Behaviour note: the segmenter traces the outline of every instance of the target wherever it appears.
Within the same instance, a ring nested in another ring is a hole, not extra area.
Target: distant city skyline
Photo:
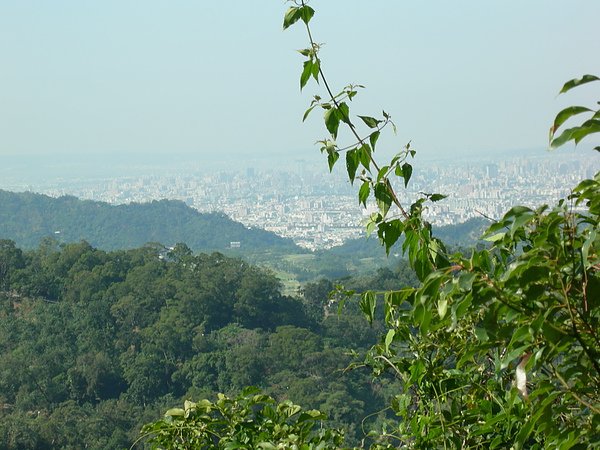
[[[79,198],[107,202],[113,204],[141,203],[163,199],[180,200],[202,212],[221,212],[249,227],[262,228],[293,239],[299,245],[312,250],[332,247],[364,234],[364,219],[376,209],[370,201],[365,209],[358,204],[355,187],[351,186],[341,165],[329,175],[324,163],[316,166],[309,161],[298,161],[290,167],[265,168],[251,167],[208,172],[200,162],[179,163],[172,160],[168,165],[157,167],[143,163],[105,177],[88,178],[80,167],[55,178],[47,176],[24,183],[22,172],[14,172],[8,177],[0,171],[0,188],[16,191],[30,190],[52,196],[73,195]],[[591,177],[600,169],[600,153],[565,152],[532,154],[525,158],[508,154],[503,157],[473,158],[469,160],[415,162],[413,177],[407,189],[399,186],[398,192],[405,204],[409,204],[424,192],[448,194],[446,199],[428,206],[424,216],[437,226],[461,223],[472,217],[500,218],[509,208],[517,204],[537,207],[544,203],[551,204],[568,195],[570,189],[583,179]]]
[[[326,135],[318,113],[302,125],[300,117],[318,87],[311,83],[301,95],[298,81],[303,59],[294,51],[307,45],[301,27],[284,32],[280,29],[287,2],[212,2],[151,0],[144,2],[106,0],[102,2],[21,0],[0,2],[0,163],[11,154],[31,157],[55,155],[56,164],[69,164],[69,157],[103,157],[107,165],[124,155],[142,157],[173,153],[237,162],[259,160],[275,155],[283,160],[310,159],[319,151],[311,144]],[[337,89],[352,81],[368,86],[356,99],[354,112],[373,116],[384,108],[394,116],[400,132],[396,139],[382,138],[381,143],[395,150],[410,139],[423,156],[450,155],[474,156],[504,150],[545,147],[551,118],[566,104],[593,104],[600,87],[591,85],[567,96],[555,96],[565,80],[588,73],[600,73],[600,61],[594,56],[600,48],[600,36],[596,32],[600,3],[596,0],[573,0],[567,4],[540,0],[491,2],[460,0],[453,2],[332,2],[312,0],[316,13],[313,26],[316,39],[323,43],[324,68]]]

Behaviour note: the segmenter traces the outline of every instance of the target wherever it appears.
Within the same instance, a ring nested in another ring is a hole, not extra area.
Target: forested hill
[[[0,190],[0,238],[14,240],[20,247],[35,248],[43,237],[53,236],[66,243],[84,240],[99,248],[107,250],[135,248],[150,242],[157,242],[169,246],[182,241],[195,251],[223,250],[229,247],[231,242],[240,242],[242,250],[279,250],[289,252],[302,252],[292,241],[260,229],[249,229],[240,223],[233,221],[223,214],[213,213],[207,214],[198,212],[181,201],[165,200],[116,206],[100,202],[81,200],[71,196],[55,198],[33,193],[16,193]]]
[[[96,249],[84,242],[58,246],[47,240],[36,250],[21,251],[12,241],[0,239],[0,448],[10,450],[45,449],[128,449],[139,435],[140,426],[186,400],[213,398],[216,392],[233,394],[252,384],[281,401],[287,399],[326,412],[332,424],[345,428],[349,444],[357,444],[366,430],[385,417],[385,404],[400,388],[393,380],[373,381],[369,370],[342,371],[351,363],[351,352],[365,353],[383,331],[380,319],[370,327],[354,301],[346,303],[341,316],[327,298],[334,284],[326,280],[304,286],[303,296],[289,297],[281,294],[279,281],[267,271],[219,253],[192,255],[179,245],[165,258],[153,247],[107,252]],[[392,276],[397,285],[403,284],[396,274],[381,272],[373,284],[368,280],[362,284],[378,288]]]

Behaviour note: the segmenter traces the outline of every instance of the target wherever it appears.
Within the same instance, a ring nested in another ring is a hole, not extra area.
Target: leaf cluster
[[[318,410],[304,410],[290,401],[276,402],[272,397],[259,393],[258,389],[248,388],[234,399],[220,393],[215,403],[205,399],[195,403],[186,401],[183,408],[174,408],[167,411],[164,419],[144,426],[142,430],[142,438],[146,439],[152,448],[171,449],[220,449],[227,450],[251,448],[265,450],[285,449],[314,450],[339,448],[343,441],[343,434],[340,430],[320,428],[320,423],[327,417]]]
[[[600,133],[600,109],[595,110],[584,106],[569,106],[558,113],[550,129],[549,138],[551,148],[557,148],[571,141],[577,144],[591,134]],[[594,75],[587,74],[578,79],[573,79],[566,82],[560,92],[560,94],[565,93],[579,86],[592,82],[600,80],[600,78]],[[592,113],[591,117],[579,125],[570,128],[564,129],[557,135],[561,127],[570,119],[584,113]],[[596,146],[595,150],[600,152],[600,146]]]
[[[600,440],[600,353],[600,309],[600,245],[599,232],[600,174],[578,185],[571,196],[554,207],[543,206],[535,210],[515,205],[500,221],[491,225],[483,235],[490,247],[474,249],[470,254],[450,253],[443,242],[433,235],[431,225],[422,218],[428,203],[443,200],[443,195],[425,193],[408,207],[401,202],[396,186],[410,183],[414,152],[408,143],[388,164],[379,165],[373,157],[374,145],[367,144],[373,133],[362,138],[351,119],[348,104],[338,100],[344,91],[334,96],[320,64],[320,77],[328,98],[315,97],[311,109],[317,104],[325,108],[324,125],[331,136],[321,142],[331,170],[342,150],[347,152],[346,166],[351,183],[360,169],[359,202],[364,205],[372,198],[377,208],[367,224],[367,233],[375,232],[387,251],[402,238],[402,247],[420,282],[419,286],[385,291],[367,291],[360,295],[357,304],[371,323],[381,302],[387,330],[364,361],[378,377],[389,372],[403,383],[390,406],[399,418],[373,434],[377,448],[587,448]],[[559,112],[549,135],[554,148],[572,140],[576,143],[599,130],[598,112],[578,105]],[[340,149],[336,143],[342,122],[359,143]],[[582,113],[594,114],[582,124],[554,136],[568,119]],[[378,132],[389,116],[386,112],[381,120],[358,115],[368,129]],[[588,74],[581,79],[567,82],[561,92],[599,79]],[[306,22],[309,41],[314,43],[310,27]],[[354,299],[354,292],[339,290]]]

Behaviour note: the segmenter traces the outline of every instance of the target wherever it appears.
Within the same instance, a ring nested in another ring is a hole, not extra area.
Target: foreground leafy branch
[[[260,394],[256,388],[248,388],[234,399],[219,393],[216,401],[203,400],[197,403],[186,401],[183,408],[173,408],[166,412],[164,419],[147,425],[142,429],[140,438],[132,447],[143,441],[153,448],[168,449],[221,449],[225,450],[244,449],[272,450],[279,449],[328,449],[339,448],[343,440],[343,435],[339,430],[319,428],[319,424],[327,417],[317,410],[305,410],[289,401],[278,403],[271,397]]]
[[[305,88],[311,78],[323,85],[325,96],[315,95],[302,119],[321,108],[327,137],[319,141],[331,171],[343,153],[350,182],[361,181],[357,196],[361,205],[373,200],[378,209],[367,224],[367,232],[376,232],[387,252],[399,241],[421,285],[382,292],[369,291],[358,296],[359,305],[369,321],[382,316],[388,330],[356,366],[369,366],[376,377],[391,377],[400,385],[389,406],[394,413],[379,431],[368,434],[370,449],[415,448],[475,448],[588,449],[600,441],[600,173],[576,186],[569,197],[554,206],[543,205],[536,209],[516,205],[488,228],[483,237],[490,245],[464,253],[450,254],[422,216],[428,203],[443,200],[443,194],[425,194],[407,207],[401,200],[397,186],[408,186],[413,171],[409,160],[416,155],[409,143],[385,165],[373,157],[380,134],[386,126],[394,127],[390,114],[383,112],[381,117],[351,114],[350,105],[362,85],[349,85],[336,94],[327,80],[310,24],[316,13],[305,0],[293,0],[284,18],[284,29],[300,21],[306,28],[309,47],[299,51],[305,58],[300,77],[300,88]],[[340,432],[317,427],[325,417],[317,411],[301,412],[301,408],[287,401],[277,405],[273,399],[249,390],[234,400],[221,394],[216,402],[206,400],[168,411],[164,420],[145,426],[142,438],[157,448],[262,448],[335,449],[343,444]],[[576,143],[598,131],[598,112],[578,105],[559,112],[549,133],[552,148],[571,141]],[[580,125],[560,131],[567,120],[584,113],[593,115]],[[561,92],[599,79],[593,75],[567,82]],[[339,146],[340,131],[346,127],[352,144]],[[354,292],[339,291],[353,299]]]
[[[544,205],[534,210],[516,205],[484,233],[490,248],[473,250],[469,255],[449,254],[444,244],[433,236],[431,226],[421,217],[427,202],[443,200],[442,194],[425,194],[407,208],[401,203],[395,185],[408,185],[413,170],[407,159],[416,156],[409,144],[387,164],[378,164],[373,155],[382,127],[393,122],[385,111],[381,118],[357,115],[368,130],[362,137],[351,115],[349,105],[360,86],[350,85],[335,95],[326,77],[310,25],[315,13],[306,0],[294,1],[284,18],[284,29],[298,22],[304,23],[310,47],[299,51],[306,58],[299,82],[303,89],[311,78],[323,84],[327,97],[315,95],[303,119],[319,106],[324,112],[324,125],[330,136],[318,142],[331,170],[344,151],[349,181],[361,180],[357,198],[363,206],[372,198],[378,208],[367,226],[367,232],[376,231],[387,252],[403,237],[402,248],[421,281],[421,286],[386,292],[366,292],[360,296],[360,306],[370,322],[375,318],[377,304],[382,301],[388,330],[364,361],[379,376],[391,371],[404,385],[391,404],[399,419],[393,432],[381,432],[373,448],[409,447],[414,448],[505,448],[585,448],[600,438],[598,428],[600,396],[599,312],[600,290],[600,174],[575,186],[571,196],[552,207]],[[551,143],[554,148],[572,140],[578,144],[584,137],[599,131],[598,112],[584,107],[571,107],[559,112],[551,130]],[[567,119],[582,113],[593,113],[590,119],[555,136]],[[356,143],[342,147],[337,144],[341,125],[346,126]],[[599,78],[589,75],[566,83],[561,93]],[[392,207],[399,208],[400,217],[391,214]]]

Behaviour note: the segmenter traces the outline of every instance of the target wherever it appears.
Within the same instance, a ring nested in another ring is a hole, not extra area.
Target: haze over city
[[[256,160],[316,159],[319,151],[311,144],[326,134],[317,114],[302,125],[300,117],[318,86],[310,84],[301,95],[298,82],[302,60],[295,50],[307,46],[301,28],[282,32],[281,17],[286,2],[205,2],[123,1],[83,2],[73,0],[0,2],[0,154],[7,169],[11,155],[30,157],[30,169],[52,157],[52,166],[68,165],[72,159],[102,161],[105,165],[130,159],[167,160],[167,155],[179,155],[206,162],[208,168],[220,164],[256,165]],[[422,157],[468,156],[517,149],[544,149],[552,116],[566,104],[584,103],[595,86],[562,97],[556,95],[565,80],[585,74],[600,72],[600,62],[588,56],[600,49],[600,37],[594,32],[600,12],[599,1],[579,0],[570,2],[510,1],[487,3],[463,0],[456,2],[343,2],[320,2],[313,26],[316,40],[325,43],[322,54],[324,68],[337,89],[351,82],[368,86],[355,100],[356,113],[376,115],[382,108],[391,113],[399,128],[399,137],[381,140],[394,151],[410,139]]]

